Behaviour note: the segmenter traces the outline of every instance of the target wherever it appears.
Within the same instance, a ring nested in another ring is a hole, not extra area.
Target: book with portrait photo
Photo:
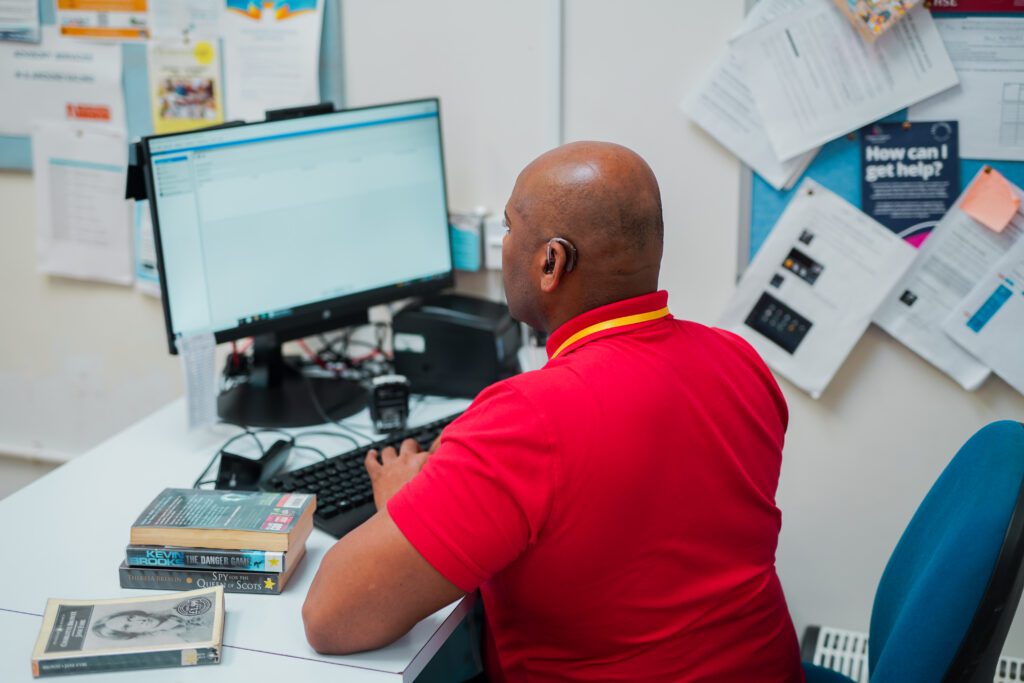
[[[211,588],[153,597],[101,600],[48,600],[43,617],[43,624],[32,654],[32,670],[35,677],[58,675],[215,664],[220,662],[224,617],[224,592],[221,586]]]

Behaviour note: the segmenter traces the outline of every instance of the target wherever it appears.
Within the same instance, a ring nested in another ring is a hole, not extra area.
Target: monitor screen
[[[330,317],[406,296],[434,291],[451,284],[452,268],[438,100],[431,99],[144,139],[148,189],[156,234],[169,339],[173,353],[176,337],[212,331],[219,342],[271,331],[288,340],[290,330],[333,327]]]

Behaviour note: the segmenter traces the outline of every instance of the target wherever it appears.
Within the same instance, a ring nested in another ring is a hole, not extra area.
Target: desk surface
[[[186,430],[184,401],[179,400],[0,502],[0,547],[3,551],[0,591],[0,681],[29,680],[31,648],[39,629],[40,616],[48,598],[86,599],[155,594],[151,591],[120,589],[117,568],[123,558],[131,524],[157,493],[165,487],[189,487],[225,440],[240,430],[226,424],[192,432]],[[335,539],[316,528],[307,541],[307,555],[281,596],[227,595],[223,663],[191,672],[188,678],[218,675],[239,681],[247,673],[264,677],[280,668],[284,674],[306,673],[293,666],[309,667],[309,676],[330,674],[324,667],[344,667],[346,681],[412,681],[472,606],[469,598],[438,611],[393,645],[370,652],[341,657],[319,655],[305,642],[300,608],[319,561]],[[411,423],[423,423],[465,408],[467,401],[425,401],[414,410]],[[293,451],[289,468],[314,462],[304,451]],[[339,438],[335,443],[308,441],[333,453],[348,448]],[[180,670],[166,670],[167,680],[181,680]],[[356,420],[352,425],[369,434],[369,426]],[[111,680],[125,680],[122,674],[110,674]],[[94,675],[89,681],[105,679],[108,675]]]

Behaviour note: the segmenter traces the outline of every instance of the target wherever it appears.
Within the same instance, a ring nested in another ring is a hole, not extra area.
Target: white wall
[[[812,622],[866,630],[874,589],[888,555],[914,509],[957,447],[979,426],[999,418],[1024,418],[1024,399],[997,378],[970,395],[877,329],[869,330],[820,401],[814,401],[782,380],[792,415],[778,500],[785,516],[777,563],[798,629]],[[567,0],[565,7],[564,126],[566,140],[607,139],[633,147],[649,161],[661,181],[666,221],[666,253],[661,277],[675,315],[713,324],[734,289],[740,172],[736,161],[681,115],[676,104],[701,78],[743,14],[743,0],[699,4],[669,0]],[[555,104],[549,94],[551,56],[545,42],[551,2],[502,3],[461,0],[421,3],[410,0],[346,0],[344,22],[349,97],[356,104],[414,95],[439,94],[443,101],[452,205],[502,206],[518,168],[549,145],[545,116]],[[1024,629],[1016,628],[1008,641],[1007,652],[1024,656]],[[384,36],[366,30],[371,25],[388,26]]]
[[[777,563],[798,628],[812,622],[866,630],[874,587],[892,547],[920,499],[959,444],[981,425],[999,418],[1024,419],[1024,399],[996,378],[970,395],[879,330],[870,329],[819,402],[781,381],[792,411],[779,499],[785,517]],[[567,0],[565,15],[565,138],[609,139],[633,147],[648,159],[661,181],[666,220],[666,250],[662,281],[676,315],[712,324],[734,288],[739,165],[678,113],[677,101],[695,85],[742,15],[743,0],[699,4],[674,0]],[[494,0],[345,0],[343,22],[349,103],[353,105],[436,94],[442,97],[450,198],[453,208],[502,207],[519,168],[551,144],[552,56],[546,36],[552,17],[552,0],[501,2]],[[5,239],[0,264],[0,445],[76,452],[158,406],[180,391],[177,363],[165,353],[159,304],[124,289],[45,278],[34,272],[32,183],[29,176],[0,172],[0,227]],[[1018,623],[1008,642],[1007,653],[1024,656],[1024,632]]]
[[[126,287],[85,282],[43,275],[36,270],[34,183],[30,173],[0,172],[0,395],[0,454],[13,454],[62,461],[79,454],[181,394],[181,378],[176,360],[167,353],[161,304]]]

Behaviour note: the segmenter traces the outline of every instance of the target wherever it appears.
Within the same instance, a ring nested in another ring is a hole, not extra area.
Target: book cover
[[[270,551],[288,551],[307,525],[311,528],[316,496],[309,494],[187,489],[165,489],[146,508],[131,528],[130,543],[134,545],[156,545],[227,549],[246,549]]]
[[[281,573],[285,571],[288,553],[277,551],[247,550],[227,550],[204,548],[193,548],[172,546],[130,545],[126,547],[126,562],[129,567],[144,567],[194,569],[211,569]]]
[[[198,588],[222,587],[225,592],[274,595],[281,594],[304,554],[304,545],[295,551],[288,570],[283,573],[275,573],[251,571],[190,569],[166,567],[131,567],[124,560],[118,568],[121,588],[171,590],[190,590]]]
[[[172,596],[83,601],[48,599],[41,629],[32,654],[33,677],[70,674],[213,664],[220,662],[224,617],[223,588],[219,586]]]

